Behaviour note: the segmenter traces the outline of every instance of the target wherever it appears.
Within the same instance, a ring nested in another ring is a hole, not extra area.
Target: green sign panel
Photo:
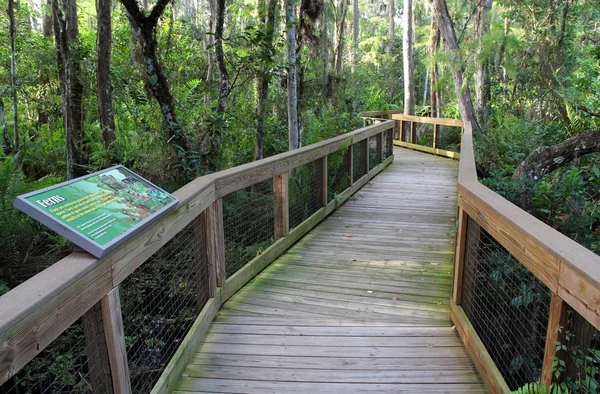
[[[177,205],[178,200],[174,197],[123,166],[117,166],[106,170],[18,197],[15,202],[15,207],[59,233],[96,257],[102,257],[142,228],[146,226]]]

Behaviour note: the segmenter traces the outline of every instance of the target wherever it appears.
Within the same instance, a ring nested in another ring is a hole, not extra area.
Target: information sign
[[[17,197],[14,206],[98,258],[102,257],[129,238],[136,232],[150,224],[176,206],[179,200],[123,166],[117,166],[105,170]]]

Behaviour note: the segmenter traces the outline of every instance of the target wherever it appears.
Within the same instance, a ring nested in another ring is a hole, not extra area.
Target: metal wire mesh
[[[384,159],[386,159],[391,156],[393,155],[393,145],[394,129],[384,132],[383,137],[383,151]]]
[[[227,278],[232,275],[267,248],[274,242],[274,216],[273,183],[272,179],[266,180],[230,194],[223,198],[223,213],[225,244],[225,261]]]
[[[328,156],[328,202],[334,200],[335,196],[341,193],[349,187],[350,187],[350,174],[349,169],[350,163],[349,147],[343,147],[343,148],[333,153]]]
[[[200,215],[163,247],[122,283],[121,288],[122,309],[126,347],[133,393],[146,393],[150,391],[169,362],[209,298],[208,287],[208,272],[205,241],[205,230],[204,215]]]
[[[380,152],[378,145],[381,142],[377,136],[373,136],[369,138],[369,170],[374,168],[381,163],[382,158]]]
[[[567,323],[563,330],[561,337],[560,344],[566,346],[566,351],[561,351],[557,352],[557,358],[565,362],[564,370],[560,371],[559,382],[565,383],[570,393],[598,393],[600,390],[600,332],[583,317],[574,310],[570,308],[567,314]]]
[[[433,147],[434,131],[435,126],[431,124],[427,124],[417,123],[416,126],[416,144],[429,147]]]
[[[367,149],[367,141],[366,139],[353,145],[353,182],[355,182],[358,180],[368,172],[366,159]]]
[[[460,152],[460,146],[462,134],[462,128],[453,126],[438,126],[438,135],[437,148],[456,152]]]
[[[466,241],[462,297],[462,306],[466,314],[510,388],[514,390],[526,384],[540,380],[544,353],[551,293],[542,283],[472,219],[468,217]]]
[[[31,361],[12,378],[0,386],[0,394],[46,393],[112,393],[112,383],[108,362],[107,349],[101,322],[95,325],[95,331],[85,330],[81,319],[72,325]],[[93,311],[85,317],[92,320],[100,315]]]
[[[323,174],[322,167],[322,161],[319,160],[299,167],[290,172],[288,189],[289,201],[289,222],[290,230],[294,228],[307,219],[319,209],[323,206],[322,195],[322,178]]]

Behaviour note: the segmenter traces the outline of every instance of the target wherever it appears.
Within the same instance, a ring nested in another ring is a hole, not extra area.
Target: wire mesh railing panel
[[[377,136],[373,136],[368,139],[369,153],[369,169],[367,170],[371,170],[381,163],[382,159],[380,153],[379,155],[380,150],[378,148],[379,140]]]
[[[350,178],[349,163],[349,146],[344,146],[344,147],[328,156],[328,202],[334,200],[336,195],[338,195],[351,186]]]
[[[207,260],[205,242],[205,222],[203,213],[174,237],[122,283],[120,291],[125,339],[132,390],[135,393],[146,393],[150,392],[186,335],[209,298],[209,286]]]
[[[352,165],[353,167],[353,182],[355,182],[361,178],[362,176],[366,175],[368,171],[366,158],[367,150],[367,139],[354,144],[352,149],[353,161]]]
[[[462,134],[462,128],[454,126],[438,126],[437,148],[455,152],[460,152],[460,146]]]
[[[383,137],[383,153],[384,159],[386,159],[391,156],[393,155],[393,137],[394,129],[384,132]]]
[[[551,293],[539,280],[470,217],[467,222],[467,227],[462,296],[462,307],[508,385],[513,390],[540,379],[543,362]]]
[[[81,319],[72,325],[31,361],[13,377],[0,386],[0,394],[51,393],[113,393],[109,366],[107,349],[101,322],[92,330],[84,331],[84,326]],[[92,319],[100,313],[89,313],[86,318]],[[95,306],[93,310],[99,307]]]
[[[557,352],[557,360],[563,361],[564,365],[559,362],[555,367],[555,373],[558,372],[557,382],[560,382],[571,393],[583,394],[600,392],[600,332],[583,317],[570,307],[567,313],[567,320],[566,327],[562,328],[559,342],[556,346],[560,345],[562,350]]]
[[[313,214],[323,206],[322,195],[323,192],[322,187],[323,184],[322,179],[323,174],[322,167],[322,161],[317,161],[307,164],[295,169],[290,172],[288,189],[289,201],[289,222],[290,230],[296,227]]]
[[[434,125],[421,123],[416,123],[416,144],[429,147],[433,147],[434,133]]]
[[[273,179],[267,179],[244,189],[231,193],[223,198],[223,221],[225,241],[225,265],[227,278],[232,275],[254,258],[259,255],[274,242],[274,206]]]

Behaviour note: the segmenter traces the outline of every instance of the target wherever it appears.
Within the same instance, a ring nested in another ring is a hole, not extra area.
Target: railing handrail
[[[267,158],[197,178],[173,193],[180,201],[176,209],[108,255],[100,259],[83,252],[72,253],[0,297],[0,384],[19,370],[102,298],[117,286],[150,257],[217,200],[233,192],[284,173],[294,168],[325,157],[339,149],[345,144],[354,144],[390,129],[394,126],[394,121],[386,121],[381,123],[361,128],[327,140]]]
[[[465,122],[464,132],[461,145],[461,157],[459,167],[459,205],[487,231],[495,237],[502,245],[551,290],[559,296],[598,329],[600,329],[600,256],[571,239],[504,198],[478,181],[472,140],[472,128],[470,122]],[[512,230],[511,234],[501,234],[505,231],[494,229],[499,225],[504,229]]]

